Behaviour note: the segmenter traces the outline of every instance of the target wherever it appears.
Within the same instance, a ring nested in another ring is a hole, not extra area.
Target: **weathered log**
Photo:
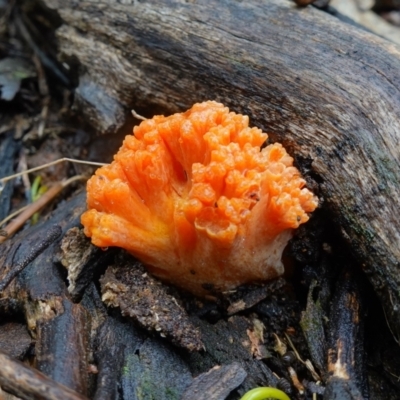
[[[101,132],[113,130],[122,125],[130,108],[149,113],[149,106],[166,113],[184,110],[197,101],[215,99],[229,105],[232,110],[250,115],[252,123],[270,133],[270,139],[283,142],[296,158],[303,172],[307,172],[319,183],[321,203],[330,209],[335,218],[336,227],[340,228],[385,306],[392,329],[400,338],[400,276],[399,271],[400,249],[400,221],[397,217],[397,200],[400,194],[399,138],[400,124],[400,52],[398,47],[369,33],[348,25],[312,7],[300,9],[288,0],[255,1],[239,2],[224,0],[182,2],[178,0],[122,3],[111,1],[96,2],[44,0],[45,4],[58,12],[65,23],[56,31],[62,59],[73,56],[80,61],[80,82],[74,98],[85,117]]]
[[[93,283],[85,293],[81,303],[89,312],[91,316],[92,326],[95,332],[94,349],[94,360],[98,370],[97,381],[93,398],[99,400],[114,399],[120,397],[124,399],[138,399],[157,398],[162,399],[179,398],[183,392],[192,382],[192,378],[185,360],[185,355],[180,355],[175,352],[173,347],[163,341],[155,339],[149,339],[147,334],[128,321],[122,320],[120,316],[116,317],[109,316],[100,309],[105,310],[103,303],[97,304],[101,299]]]
[[[95,400],[99,400],[114,399],[118,397],[118,385],[122,371],[123,359],[123,348],[122,344],[120,324],[110,318],[100,327],[96,341],[97,347],[95,356],[98,372],[96,389],[94,397]]]

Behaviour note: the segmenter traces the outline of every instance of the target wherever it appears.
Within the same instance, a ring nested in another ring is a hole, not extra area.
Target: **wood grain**
[[[400,74],[400,48],[354,26],[347,25],[315,8],[298,8],[291,2],[283,0],[258,1],[200,0],[196,1],[160,0],[122,4],[112,1],[95,2],[44,0],[45,5],[58,11],[64,22],[57,32],[61,59],[73,56],[80,61],[79,73],[80,83],[75,94],[76,105],[87,119],[102,133],[122,127],[130,107],[139,110],[153,109],[167,113],[185,110],[195,102],[211,99],[221,101],[235,111],[250,115],[252,123],[270,133],[271,141],[281,141],[295,157],[302,171],[319,183],[321,204],[332,212],[332,229],[340,229],[383,302],[392,330],[400,336],[400,221],[397,215],[400,190]]]

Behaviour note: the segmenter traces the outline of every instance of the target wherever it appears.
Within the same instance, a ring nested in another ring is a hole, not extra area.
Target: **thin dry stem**
[[[62,162],[67,161],[74,163],[89,165],[98,166],[103,166],[107,164],[105,163],[93,162],[89,161],[73,159],[64,157],[59,159],[42,165],[37,167],[32,168],[28,170],[11,175],[8,176],[0,179],[0,184],[4,184],[8,181],[16,178],[20,176],[25,174],[34,172],[57,164]]]
[[[2,226],[7,222],[21,213],[31,205],[29,204],[10,214],[5,218],[1,221],[0,222],[0,227]]]
[[[3,236],[0,236],[0,244],[2,243],[18,231],[26,222],[34,214],[56,197],[61,191],[64,188],[73,182],[80,180],[88,178],[81,175],[79,175],[57,183],[53,186],[36,201],[31,204],[24,209],[18,216],[5,227],[2,231]]]
[[[144,120],[148,119],[136,113],[136,111],[132,109],[131,112],[134,118],[141,120]]]

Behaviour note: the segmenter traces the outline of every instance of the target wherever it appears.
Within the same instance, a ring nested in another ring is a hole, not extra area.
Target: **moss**
[[[157,400],[161,399],[172,400],[179,400],[180,396],[176,388],[170,387],[160,387],[152,378],[150,374],[145,373],[139,378],[137,394],[138,399],[143,400]]]

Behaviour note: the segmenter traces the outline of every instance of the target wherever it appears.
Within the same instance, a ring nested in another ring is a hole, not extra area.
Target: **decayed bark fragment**
[[[227,310],[228,315],[232,315],[244,310],[248,309],[252,307],[272,294],[279,291],[284,287],[285,283],[284,279],[277,279],[262,286],[252,287],[246,287],[240,288],[231,295],[227,296],[230,304]]]
[[[183,308],[179,305],[174,297],[168,294],[166,289],[161,282],[149,275],[145,269],[140,263],[136,262],[132,265],[128,260],[115,266],[108,268],[105,275],[101,278],[102,292],[102,299],[108,306],[119,307],[123,316],[128,316],[132,318],[145,328],[157,332],[163,337],[167,337],[174,343],[191,351],[203,349],[200,333],[196,327],[192,324]]]
[[[25,313],[29,329],[35,334],[36,322],[42,319],[46,320],[63,311],[62,300],[66,293],[65,285],[62,277],[58,271],[57,261],[54,255],[58,253],[60,242],[59,238],[33,260],[9,285],[0,295],[2,303],[16,303],[15,307],[17,307]],[[0,280],[4,278],[12,269],[14,265],[21,264],[24,260],[29,259],[33,248],[37,248],[37,243],[43,242],[43,238],[53,225],[58,225],[62,231],[61,238],[68,229],[79,224],[79,218],[85,207],[83,192],[56,210],[52,218],[24,231],[8,242],[1,245],[0,260]]]
[[[91,244],[81,229],[77,227],[72,227],[64,236],[61,243],[60,261],[64,267],[68,269],[68,283],[69,281],[68,291],[74,301],[79,300],[82,296],[85,289],[92,281],[94,272],[99,269],[103,265],[112,259],[113,251],[103,252],[97,247]]]
[[[253,388],[259,386],[272,386],[276,387],[278,379],[262,360],[253,359],[252,345],[249,337],[247,331],[254,328],[252,322],[243,316],[233,316],[227,321],[221,319],[215,324],[210,324],[205,321],[195,318],[192,319],[193,323],[199,327],[206,350],[206,352],[196,353],[190,354],[188,358],[192,372],[196,375],[203,372],[206,368],[210,369],[216,365],[227,365],[237,361],[246,372],[247,376],[243,383],[238,390],[241,395]]]
[[[247,373],[240,365],[239,363],[232,363],[232,364],[221,366],[216,366],[209,371],[200,375],[194,379],[193,383],[186,389],[181,399],[182,400],[207,400],[211,399],[216,400],[222,400],[226,399],[230,392],[241,384],[246,377]]]

